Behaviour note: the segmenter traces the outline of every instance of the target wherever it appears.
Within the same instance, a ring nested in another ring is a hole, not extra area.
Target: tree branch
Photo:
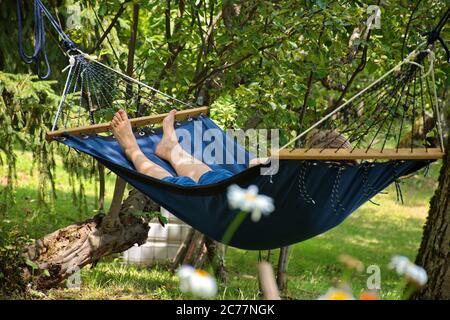
[[[81,268],[96,261],[100,258],[115,253],[120,253],[136,244],[140,245],[146,242],[149,229],[148,219],[134,216],[134,212],[144,211],[149,199],[144,195],[136,190],[132,189],[120,209],[120,228],[108,233],[102,227],[104,220],[94,218],[65,227],[43,237],[27,248],[26,257],[36,263],[41,271],[47,269],[50,275],[40,274],[33,277],[39,289],[47,289],[55,286]]]
[[[308,78],[307,89],[305,93],[303,104],[299,116],[299,123],[298,128],[299,126],[299,130],[301,133],[304,116],[306,112],[308,106],[308,102],[309,96],[311,92],[314,75],[313,70],[311,70]],[[325,28],[325,17],[324,17],[322,22],[322,26],[318,37],[317,46],[320,51],[321,41]]]
[[[404,58],[404,52],[406,45],[407,38],[409,33],[409,29],[412,21],[413,21],[413,17],[419,6],[421,2],[421,0],[418,0],[415,6],[412,11],[407,24],[404,35],[403,40],[401,52],[401,60],[405,59]]]
[[[367,44],[363,47],[363,51],[361,59],[359,64],[352,74],[350,78],[347,82],[344,89],[335,104],[335,106],[341,105],[340,104],[344,98],[350,87],[357,75],[365,68],[367,61],[367,52],[368,48]],[[368,41],[370,37],[370,29],[366,40]],[[327,113],[329,112],[328,110]]]
[[[297,33],[298,31],[291,27],[286,31],[286,35],[269,44],[261,46],[255,51],[247,54],[235,61],[230,63],[224,63],[220,66],[213,68],[214,69],[209,68],[210,72],[205,68],[202,72],[203,76],[199,77],[197,81],[188,88],[188,93],[192,93],[192,92],[200,87],[208,78],[228,69],[238,65],[244,61],[250,58],[256,54],[267,49],[277,46]],[[218,53],[221,58],[227,50],[228,51],[233,47],[233,43],[229,43],[222,48]],[[297,19],[309,18],[323,11],[323,9],[319,9],[309,14],[305,14]],[[224,21],[226,20],[224,17]]]
[[[171,22],[170,11],[170,0],[166,0],[166,7],[165,15],[166,21],[165,20],[166,29],[166,40],[170,54],[165,64],[161,70],[158,76],[153,85],[154,88],[158,89],[160,85],[162,80],[166,76],[167,72],[174,64],[180,52],[184,49],[185,43],[180,44],[179,41],[172,42],[172,38],[174,34],[172,34],[170,26]],[[174,32],[180,33],[181,31],[182,22],[185,10],[185,5],[183,0],[180,0],[178,10],[177,21],[175,24],[173,33]],[[196,22],[194,18],[192,23]]]
[[[99,40],[97,42],[93,49],[89,51],[91,54],[97,51],[100,47],[103,42],[117,22],[118,20],[125,10],[125,5],[130,2],[132,1],[130,0],[126,0],[120,5],[119,9],[107,28],[103,33]]]
[[[166,40],[169,46],[169,50],[170,48],[171,30],[171,25],[170,27],[171,19],[171,12],[170,14],[171,8],[171,2],[170,0],[166,0],[165,19],[165,34]]]
[[[203,82],[212,76],[216,74],[238,65],[244,61],[250,58],[256,54],[256,53],[276,46],[280,44],[290,36],[292,34],[288,34],[290,35],[283,37],[276,41],[270,44],[264,45],[260,47],[254,52],[249,53],[243,56],[237,60],[233,62],[229,63],[226,63],[218,67],[213,69],[208,73],[202,77],[195,83],[189,87],[188,92],[190,93],[194,90],[198,88]]]

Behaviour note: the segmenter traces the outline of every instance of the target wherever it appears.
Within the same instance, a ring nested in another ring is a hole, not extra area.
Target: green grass
[[[313,299],[325,292],[330,285],[343,274],[343,266],[336,260],[339,255],[348,254],[362,261],[367,266],[375,264],[381,268],[381,290],[380,294],[383,299],[398,299],[401,295],[400,279],[387,266],[393,254],[402,254],[414,260],[420,242],[422,230],[428,209],[429,200],[436,187],[440,164],[436,163],[431,165],[429,176],[424,178],[422,174],[417,174],[403,181],[402,187],[405,204],[401,205],[396,200],[395,188],[391,187],[387,188],[388,194],[379,194],[373,200],[381,206],[368,203],[363,206],[338,227],[313,239],[292,246],[289,257],[288,288],[283,297],[290,299]],[[179,291],[176,277],[162,265],[149,268],[123,265],[119,256],[105,258],[94,268],[87,267],[82,270],[82,290],[59,288],[50,290],[46,294],[49,299],[178,299],[190,298]],[[31,157],[29,153],[20,153],[18,167],[19,184],[16,195],[16,203],[5,213],[10,223],[20,225],[22,229],[33,237],[39,237],[58,228],[94,215],[96,206],[95,181],[85,183],[87,210],[81,209],[74,204],[68,177],[59,164],[56,172],[57,182],[57,201],[47,208],[38,208],[36,202],[37,177],[31,170]],[[227,284],[220,283],[218,299],[258,299],[258,284],[256,270],[258,252],[229,248],[226,261],[230,279]],[[369,274],[363,272],[352,276],[351,285],[356,296],[366,288],[366,282]],[[108,204],[113,188],[113,175],[107,176]],[[278,251],[272,251],[270,259],[275,267],[278,257]],[[5,175],[4,169],[0,168],[0,177]]]

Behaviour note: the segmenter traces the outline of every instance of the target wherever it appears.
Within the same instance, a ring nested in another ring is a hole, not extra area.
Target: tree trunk
[[[99,189],[98,208],[99,212],[104,212],[105,196],[105,169],[104,165],[99,162],[96,164],[98,165],[99,183]]]
[[[181,264],[188,264],[201,269],[207,260],[213,268],[216,277],[225,283],[227,280],[227,271],[225,267],[224,250],[222,250],[221,244],[213,240],[193,229],[191,229],[188,235],[179,248],[176,255],[172,261],[171,268],[172,271],[176,270]]]
[[[282,293],[286,288],[287,283],[286,280],[286,273],[288,265],[289,250],[290,246],[287,246],[280,248],[280,252],[278,264],[278,268],[276,281],[278,286],[278,288]]]
[[[39,289],[47,289],[56,285],[84,266],[94,262],[100,258],[115,253],[123,252],[136,243],[140,245],[146,242],[149,229],[148,220],[142,217],[133,216],[133,212],[144,211],[148,203],[147,198],[141,193],[133,189],[122,205],[120,212],[120,229],[108,231],[102,228],[102,218],[90,219],[58,230],[38,240],[27,249],[27,257],[36,264],[40,270],[48,270],[50,276],[42,274],[34,275],[34,281]]]
[[[449,150],[450,142],[450,134],[447,143],[447,150],[443,160],[443,165],[441,169],[438,187],[430,203],[430,208],[427,220],[425,226],[421,245],[416,260],[416,264],[424,267],[428,274],[429,279],[427,285],[413,295],[412,299],[450,299],[450,154]]]
[[[213,240],[209,237],[205,237],[205,244],[207,249],[208,259],[213,268],[216,277],[223,282],[228,282],[228,277],[227,270],[225,266],[225,253],[226,249],[225,245]]]

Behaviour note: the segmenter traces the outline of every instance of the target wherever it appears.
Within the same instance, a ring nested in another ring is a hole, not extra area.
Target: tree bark
[[[87,220],[61,229],[43,237],[27,248],[26,256],[38,266],[40,270],[48,270],[50,276],[41,273],[34,276],[33,280],[39,289],[47,289],[56,285],[86,265],[95,262],[100,258],[111,254],[125,251],[136,243],[140,245],[146,242],[148,235],[149,228],[148,220],[142,217],[133,216],[133,213],[143,211],[148,204],[147,198],[141,193],[133,189],[122,205],[120,212],[120,228],[107,232],[102,226],[102,221],[101,217]]]
[[[416,260],[416,264],[424,267],[428,274],[429,279],[427,285],[413,295],[411,299],[450,299],[450,154],[449,150],[450,142],[450,134],[447,140],[447,148],[440,174],[439,184],[430,203],[430,208],[427,220],[425,226],[421,245]]]
[[[207,249],[208,259],[209,262],[212,266],[216,277],[223,282],[228,282],[228,275],[227,270],[225,266],[225,253],[226,247],[222,244],[209,238],[210,237],[205,237],[205,245]]]
[[[195,230],[191,228],[188,234],[178,249],[178,250],[175,256],[172,261],[171,268],[172,271],[176,270],[182,263],[183,260],[189,248],[189,245],[191,242],[195,232]]]
[[[281,292],[285,290],[287,285],[286,278],[286,273],[288,265],[289,250],[290,246],[286,246],[281,248],[280,247],[280,252],[278,265],[277,276],[276,281],[278,288]]]
[[[105,196],[105,169],[104,165],[99,162],[96,164],[98,165],[99,183],[99,189],[98,208],[99,212],[104,212]]]

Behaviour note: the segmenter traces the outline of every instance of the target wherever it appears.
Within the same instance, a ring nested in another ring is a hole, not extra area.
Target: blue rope
[[[51,70],[46,49],[46,40],[44,22],[44,17],[46,17],[61,39],[63,46],[67,51],[74,50],[77,48],[73,41],[69,38],[60,25],[54,18],[48,10],[42,3],[40,0],[34,0],[34,10],[35,28],[34,32],[35,38],[35,44],[33,54],[26,54],[23,44],[23,34],[22,11],[22,0],[17,0],[18,29],[19,45],[19,53],[24,62],[28,64],[34,63],[36,66],[36,72],[39,78],[44,80],[50,78]],[[47,71],[45,74],[41,73],[41,63],[43,62]]]

